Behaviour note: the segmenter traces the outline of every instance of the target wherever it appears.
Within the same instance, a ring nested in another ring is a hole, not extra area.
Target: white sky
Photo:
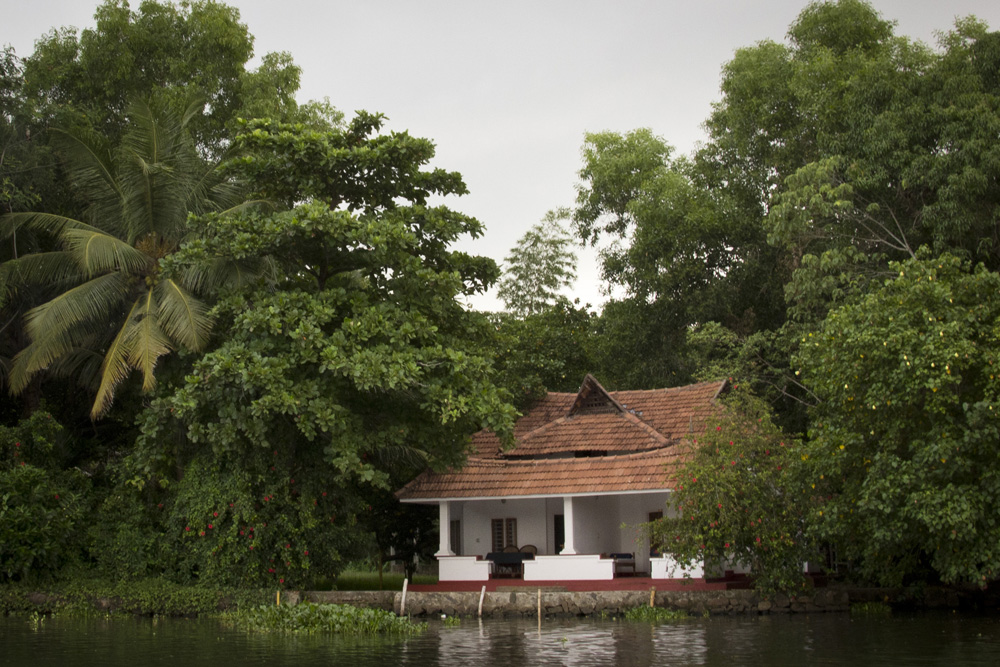
[[[256,54],[288,50],[303,70],[299,101],[329,97],[333,104],[348,113],[360,109],[387,114],[390,128],[433,139],[438,148],[435,166],[462,172],[471,194],[447,203],[453,208],[476,217],[487,226],[485,236],[460,248],[502,260],[519,237],[551,208],[573,204],[584,132],[649,127],[684,154],[705,138],[701,125],[719,97],[720,70],[738,48],[766,39],[783,40],[788,27],[807,3],[803,0],[624,0],[600,2],[585,0],[478,2],[471,0],[231,0],[254,37]],[[31,53],[35,40],[54,26],[92,27],[97,0],[0,0],[0,44],[12,44],[22,57]],[[898,24],[896,32],[934,44],[934,31],[952,28],[955,17],[973,14],[1000,30],[1000,3],[995,0],[873,0],[877,10]],[[581,252],[575,296],[598,307],[602,301],[595,258],[590,250]],[[498,309],[503,305],[489,295],[472,304],[480,309]]]

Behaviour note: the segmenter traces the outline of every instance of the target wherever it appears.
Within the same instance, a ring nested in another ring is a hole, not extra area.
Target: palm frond
[[[40,345],[47,348],[49,339],[55,341],[77,324],[92,322],[94,327],[105,326],[109,313],[114,313],[128,296],[129,286],[127,277],[117,272],[97,277],[69,290],[49,301],[28,311],[25,316],[26,329],[32,341],[31,346]],[[32,366],[37,369],[43,368],[60,354],[56,350],[40,354],[43,360]]]
[[[188,267],[181,276],[181,280],[184,287],[196,293],[224,289],[242,289],[252,285],[272,270],[271,264],[268,258],[249,258],[236,260],[228,258],[216,258],[216,259]]]
[[[56,286],[78,282],[85,277],[71,252],[67,251],[52,251],[50,252],[29,254],[13,260],[9,260],[0,264],[0,294],[18,285],[37,285]]]
[[[137,311],[141,310],[141,305],[144,299],[141,297],[133,303],[125,320],[104,356],[100,373],[100,381],[90,416],[95,419],[104,414],[110,407],[113,400],[115,388],[126,378],[133,367],[129,362],[130,352],[132,341],[136,335],[134,321]]]
[[[60,238],[65,231],[69,229],[100,231],[100,229],[78,220],[63,216],[53,214],[33,212],[19,212],[0,216],[0,240],[8,238],[16,231],[25,229],[47,233]]]
[[[159,358],[173,350],[169,339],[163,332],[158,322],[158,308],[152,288],[142,297],[139,303],[139,309],[131,321],[135,331],[134,336],[130,340],[128,359],[129,365],[141,371],[143,376],[143,391],[150,391],[154,388],[156,383],[154,373],[155,367]]]
[[[125,194],[116,173],[115,156],[105,138],[90,130],[56,130],[56,145],[65,157],[65,168],[71,181],[78,191],[86,194],[91,204],[87,219],[106,230],[118,233],[124,233],[122,214],[125,200]]]
[[[136,274],[151,269],[154,264],[153,260],[145,253],[113,236],[97,230],[86,230],[74,229],[65,231],[63,236],[75,259],[88,277],[111,270],[121,270],[127,273]]]
[[[163,279],[155,286],[159,314],[158,321],[161,328],[171,339],[179,342],[187,348],[197,351],[201,350],[208,342],[214,320],[208,313],[208,307],[189,293],[174,279]]]

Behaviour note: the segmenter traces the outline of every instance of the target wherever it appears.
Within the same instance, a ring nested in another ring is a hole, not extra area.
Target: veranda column
[[[573,498],[568,496],[563,498],[564,522],[564,547],[560,553],[564,555],[572,555],[577,553],[575,549],[574,532]]]
[[[439,501],[439,549],[435,555],[438,556],[452,556],[456,555],[450,549],[450,501]]]

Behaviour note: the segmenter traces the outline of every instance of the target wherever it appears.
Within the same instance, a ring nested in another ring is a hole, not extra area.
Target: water
[[[35,621],[22,617],[0,618],[0,665],[42,667],[126,665],[219,666],[262,665],[308,667],[314,665],[447,665],[451,667],[549,665],[814,665],[1000,665],[1000,618],[947,613],[860,620],[841,614],[694,619],[681,623],[657,625],[593,619],[545,619],[539,632],[535,619],[477,621],[465,618],[457,628],[431,621],[427,633],[404,640],[349,640],[327,636],[306,637],[250,634],[229,628],[214,619],[84,619],[60,616]]]

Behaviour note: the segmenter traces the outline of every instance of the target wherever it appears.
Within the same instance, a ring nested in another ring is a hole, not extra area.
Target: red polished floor
[[[515,578],[492,578],[487,581],[451,581],[430,585],[413,584],[408,586],[408,591],[419,592],[479,592],[485,584],[487,592],[508,591],[517,588],[531,590],[546,588],[577,592],[584,591],[619,591],[640,590],[647,591],[654,587],[659,591],[696,591],[723,590],[748,587],[748,581],[742,577],[708,582],[704,579],[654,579],[647,577],[617,577],[611,580],[591,581],[525,581]]]

